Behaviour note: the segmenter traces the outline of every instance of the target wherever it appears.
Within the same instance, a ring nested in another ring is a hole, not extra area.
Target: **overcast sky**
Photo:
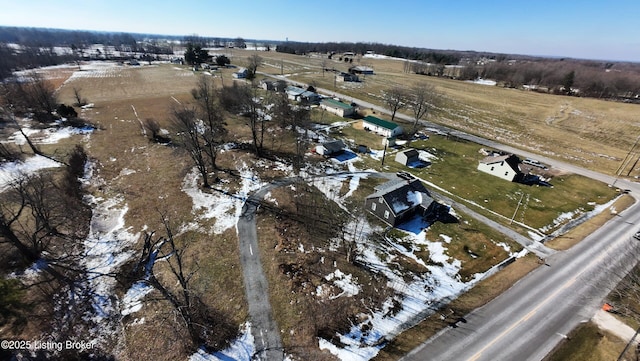
[[[134,0],[0,0],[0,25],[178,35],[196,34],[203,36],[274,40],[322,42],[328,41],[349,42],[372,42],[438,49],[469,50],[596,59],[640,61],[640,0],[464,0],[456,1],[434,0],[370,0],[366,1],[324,0],[315,1],[255,0],[171,0],[138,1]]]

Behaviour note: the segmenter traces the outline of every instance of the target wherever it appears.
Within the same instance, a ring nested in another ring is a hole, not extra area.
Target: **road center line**
[[[600,262],[609,254],[609,250],[614,247],[610,244],[599,256],[595,258],[585,267],[583,267],[581,271],[546,298],[533,309],[519,320],[514,323],[508,328],[500,334],[488,344],[470,358],[467,361],[474,361],[480,358],[481,354],[496,343],[502,338],[509,333],[516,327],[530,318],[542,307],[555,297],[559,293],[573,284],[581,275],[590,270],[591,270],[594,265]]]

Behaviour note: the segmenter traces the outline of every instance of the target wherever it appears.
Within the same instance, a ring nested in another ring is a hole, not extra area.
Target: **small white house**
[[[512,154],[507,155],[495,156],[489,156],[480,161],[477,169],[484,172],[509,181],[519,181],[524,175],[520,169],[520,159],[516,156]]]
[[[244,69],[241,69],[237,72],[235,72],[232,74],[233,78],[240,79],[244,79],[246,78],[248,73],[247,69],[243,68]]]
[[[337,115],[341,117],[347,117],[353,115],[355,110],[351,105],[344,103],[334,99],[328,98],[323,98],[320,103],[320,108],[321,108],[329,112]]]
[[[401,127],[397,124],[389,121],[383,120],[373,116],[366,116],[363,120],[363,127],[364,129],[381,135],[388,138],[396,136],[402,134],[403,131]]]
[[[333,141],[325,142],[320,145],[316,146],[316,153],[320,155],[327,156],[327,157],[332,156],[339,155],[345,151],[346,145],[340,140],[335,140]]]
[[[401,164],[406,166],[410,164],[415,163],[419,161],[419,154],[417,150],[415,149],[408,149],[397,153],[395,157],[395,161]]]

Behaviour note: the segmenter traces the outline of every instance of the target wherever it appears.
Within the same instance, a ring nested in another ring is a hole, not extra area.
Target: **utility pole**
[[[385,143],[385,145],[383,153],[382,161],[381,166],[384,166],[385,158],[387,149],[388,141],[388,139]]]
[[[510,221],[510,223],[511,225],[516,215],[521,203],[524,196],[524,193],[522,193],[519,201],[512,217]]]

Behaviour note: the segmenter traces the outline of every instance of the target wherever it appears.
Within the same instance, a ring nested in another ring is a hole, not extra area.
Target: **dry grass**
[[[163,128],[169,128],[168,111],[172,105],[190,101],[190,89],[194,87],[196,79],[189,70],[160,65],[148,67],[120,69],[118,77],[96,78],[86,77],[72,78],[58,91],[62,102],[72,103],[72,87],[82,88],[82,95],[96,106],[83,111],[81,115],[101,128],[92,134],[85,146],[96,167],[94,174],[94,185],[89,191],[95,196],[106,199],[118,196],[127,207],[126,224],[134,234],[144,229],[162,234],[159,212],[165,213],[176,227],[193,222],[192,201],[181,189],[184,176],[192,166],[191,160],[173,147],[151,143],[143,133],[141,122],[147,118],[155,118]],[[221,235],[214,235],[198,232],[191,232],[178,236],[179,241],[189,239],[186,256],[186,269],[199,269],[192,281],[193,288],[209,306],[223,313],[238,325],[246,320],[247,312],[235,231],[231,230]],[[142,312],[131,316],[146,318],[145,324],[124,326],[127,349],[123,353],[125,359],[142,359],[154,355],[154,359],[176,359],[182,352],[173,325],[175,321],[166,302],[148,302]],[[234,152],[225,152],[220,157],[220,166],[234,166],[236,156]]]
[[[610,220],[616,217],[620,211],[621,212],[631,206],[636,202],[634,198],[629,195],[624,195],[616,200],[609,210],[606,210],[580,225],[580,226],[572,229],[565,234],[545,243],[549,247],[558,250],[567,250],[601,227]]]
[[[592,321],[581,325],[569,334],[567,339],[561,342],[543,361],[604,361],[617,360],[619,355],[624,349],[626,343],[615,336],[601,330]],[[636,357],[632,346],[622,360],[635,360]]]
[[[167,128],[168,109],[174,104],[189,102],[196,78],[188,68],[162,65],[121,69],[121,76],[108,78],[72,78],[59,89],[60,101],[73,103],[72,87],[82,88],[82,95],[96,106],[84,111],[82,116],[101,126],[86,145],[90,155],[99,165],[94,176],[104,181],[90,191],[104,198],[119,196],[128,205],[127,224],[135,233],[145,226],[152,230],[160,228],[157,207],[166,212],[179,224],[191,221],[191,200],[180,190],[183,178],[192,164],[187,157],[171,148],[150,143],[142,134],[140,119],[153,118]],[[403,63],[392,60],[359,59],[354,62],[373,66],[378,74],[353,87],[343,84],[335,90],[379,103],[381,91],[395,84],[407,85],[419,81],[431,82],[444,96],[443,106],[431,115],[429,119],[493,139],[611,173],[615,170],[631,144],[638,127],[634,120],[635,106],[587,99],[561,97],[424,77],[402,73]],[[354,314],[357,309],[347,304],[317,304],[309,294],[322,281],[321,272],[335,269],[333,262],[344,272],[356,275],[362,283],[371,283],[373,292],[378,281],[345,261],[339,254],[325,254],[326,270],[317,256],[281,252],[277,248],[280,236],[275,228],[277,221],[269,217],[260,217],[259,227],[263,265],[269,281],[271,302],[286,346],[294,352],[320,360],[333,357],[317,350],[317,335],[319,327],[334,331],[346,317],[332,319],[332,312],[346,310],[344,314]],[[241,323],[247,315],[235,233],[231,231],[221,235],[192,234],[190,266],[200,265],[202,274],[193,281],[213,307],[229,313],[234,321]],[[180,353],[168,321],[157,316],[168,313],[164,303],[151,303],[138,316],[148,317],[144,325],[126,325],[125,337],[130,360],[148,352],[168,360]],[[527,256],[476,286],[449,306],[455,315],[463,315],[494,298],[538,265],[535,258]],[[260,70],[279,74],[281,68],[295,79],[333,90],[332,74],[322,75],[319,66],[323,59],[260,51],[266,62]],[[382,351],[377,360],[396,359],[445,326],[446,322],[435,316],[401,335]],[[379,150],[381,138],[347,126],[335,133]],[[309,284],[301,288],[279,266],[285,263],[298,263],[316,273],[307,274]],[[482,252],[481,244],[486,245],[495,237],[486,235],[483,229],[482,236],[470,236],[475,242],[456,242],[449,250],[462,258],[465,244],[475,253]],[[227,127],[233,140],[249,139],[249,130],[242,118],[230,117]],[[274,151],[291,152],[286,133],[270,133],[271,140],[264,143]],[[228,151],[221,156],[220,166],[232,169],[240,159],[252,162],[251,156]],[[240,64],[254,52],[233,49],[232,62]],[[217,84],[230,83],[232,69],[226,69],[217,74]],[[307,250],[315,245],[303,231],[295,230]],[[486,254],[484,258],[504,258],[499,249]],[[486,267],[468,260],[466,267],[471,271]],[[345,71],[348,65],[334,61],[329,65]],[[154,352],[154,350],[173,349],[168,353]],[[333,119],[322,118],[322,122],[332,123]]]

